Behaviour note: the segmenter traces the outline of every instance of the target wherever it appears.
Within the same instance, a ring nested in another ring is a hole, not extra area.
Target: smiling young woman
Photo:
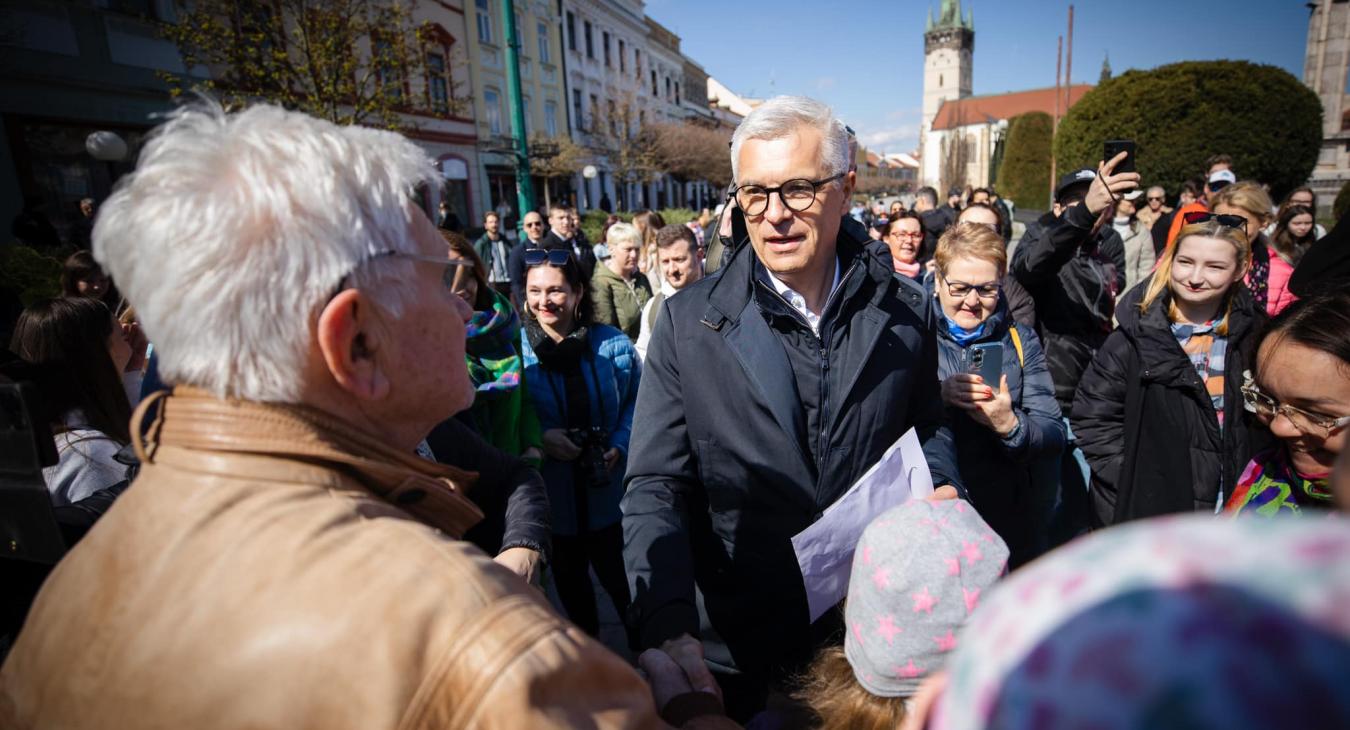
[[[1120,327],[1109,337],[1081,379],[1070,422],[1092,469],[1092,494],[1099,522],[1106,524],[1176,512],[1214,510],[1232,490],[1245,463],[1270,440],[1266,426],[1243,408],[1242,375],[1251,364],[1255,336],[1265,317],[1242,282],[1250,264],[1251,249],[1241,221],[1217,215],[1182,228],[1175,245],[1165,251],[1151,279],[1125,296],[1117,310]]]

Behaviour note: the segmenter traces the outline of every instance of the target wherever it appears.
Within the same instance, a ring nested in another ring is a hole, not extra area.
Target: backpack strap
[[[660,308],[665,298],[664,293],[658,292],[653,298],[651,306],[648,313],[648,321],[647,323],[649,331],[653,330],[659,315]]]
[[[1025,367],[1023,347],[1017,326],[1015,323],[1010,327],[1009,332],[1013,345],[1018,357],[1019,365]]]

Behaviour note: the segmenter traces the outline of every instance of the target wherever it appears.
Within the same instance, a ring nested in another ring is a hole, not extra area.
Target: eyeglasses
[[[1241,388],[1245,409],[1267,422],[1273,420],[1277,414],[1283,415],[1299,432],[1310,435],[1317,435],[1328,436],[1333,432],[1350,424],[1350,416],[1335,417],[1309,412],[1287,404],[1280,403],[1268,395],[1263,393],[1251,378],[1250,373],[1244,373],[1246,380]]]
[[[975,291],[980,299],[996,299],[1001,291],[1001,282],[992,282],[976,285],[954,280],[950,281],[944,280],[946,284],[949,295],[957,299],[965,299],[971,291]]]
[[[1224,215],[1216,214],[1205,211],[1191,211],[1184,215],[1184,221],[1188,225],[1207,222],[1213,220],[1225,227],[1234,228],[1245,231],[1247,223],[1247,220],[1241,216],[1235,215]]]
[[[923,232],[894,231],[887,236],[892,238],[903,239],[917,240],[923,238]]]
[[[737,187],[733,193],[738,205],[746,216],[755,217],[762,215],[766,212],[771,196],[776,192],[786,207],[797,212],[803,212],[811,208],[817,198],[819,187],[844,177],[845,172],[823,179],[814,181],[802,178],[790,180],[777,187],[767,187],[751,184]]]
[[[471,271],[473,267],[473,262],[466,259],[453,259],[389,250],[384,250],[367,256],[359,261],[348,273],[343,276],[329,300],[348,287],[348,280],[356,269],[372,261],[383,258],[396,257],[444,266],[441,278],[444,286],[453,292],[456,274],[460,270]]]
[[[529,221],[523,223],[524,227],[541,227],[545,224],[541,221]]]
[[[534,267],[546,264],[555,267],[564,267],[572,257],[572,252],[565,249],[547,249],[535,248],[524,251],[524,262],[526,267]]]
[[[1147,196],[1147,200],[1151,202],[1157,201],[1158,202],[1164,201],[1165,198],[1161,196]]]

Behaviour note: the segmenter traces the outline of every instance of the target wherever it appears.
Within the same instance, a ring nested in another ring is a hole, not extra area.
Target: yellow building
[[[518,215],[514,165],[510,155],[503,152],[509,147],[511,134],[510,111],[507,88],[505,32],[502,22],[502,0],[463,0],[466,4],[467,46],[480,163],[474,173],[476,183],[473,187],[482,193],[473,196],[473,225],[479,225],[484,211],[510,206],[512,219]],[[519,50],[520,74],[527,136],[568,136],[563,82],[560,20],[555,5],[543,0],[516,0],[514,6]],[[535,195],[536,200],[544,200],[541,192]]]

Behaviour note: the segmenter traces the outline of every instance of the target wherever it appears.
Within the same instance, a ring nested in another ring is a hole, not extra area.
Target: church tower
[[[921,137],[926,138],[934,118],[943,101],[971,96],[972,90],[972,59],[974,47],[973,11],[967,11],[963,18],[960,0],[941,0],[939,15],[935,21],[930,7],[925,33],[925,61]],[[927,146],[921,138],[921,149],[927,154]]]

